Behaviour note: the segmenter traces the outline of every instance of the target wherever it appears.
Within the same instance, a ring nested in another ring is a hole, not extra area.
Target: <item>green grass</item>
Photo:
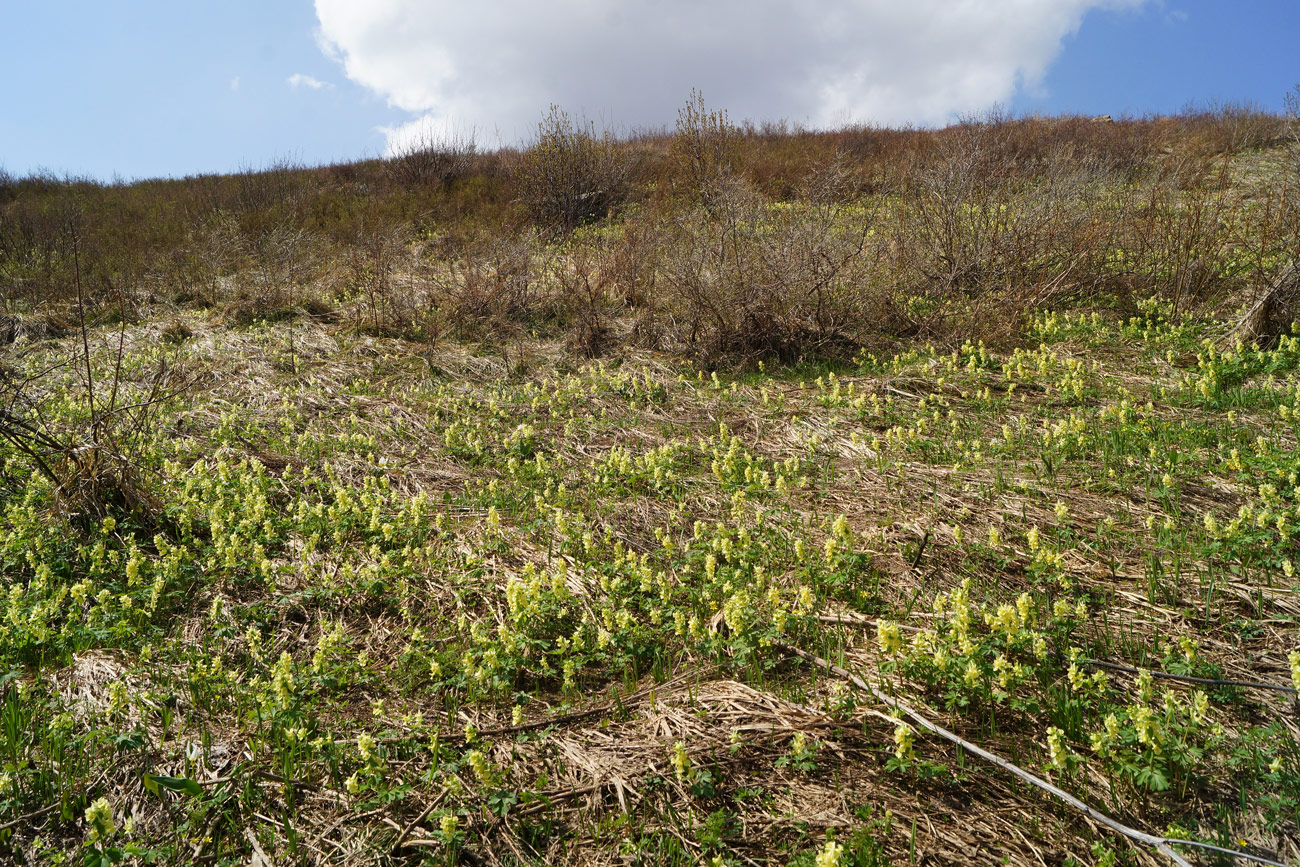
[[[806,669],[781,649],[789,643],[845,665],[962,733],[1140,827],[1277,852],[1296,836],[1300,773],[1285,694],[1148,679],[1089,666],[1090,658],[1176,674],[1288,684],[1296,606],[1297,343],[1218,350],[1202,338],[1222,328],[1152,307],[1125,323],[1106,311],[1039,315],[1010,353],[968,343],[954,352],[920,349],[847,367],[764,368],[731,379],[648,358],[576,367],[540,343],[524,377],[452,344],[437,352],[292,320],[231,330],[199,317],[168,362],[209,382],[162,405],[132,448],[160,503],[151,516],[119,507],[86,528],[20,453],[0,452],[0,563],[8,590],[0,600],[3,843],[11,857],[38,864],[91,858],[238,863],[258,847],[290,859],[441,863],[491,852],[505,864],[622,853],[643,863],[811,862],[833,836],[844,864],[902,863],[961,840],[1018,861],[1036,847],[1091,861],[1092,832],[1032,792],[1014,794],[1025,841],[981,836],[1007,792],[996,773],[919,734],[902,746],[869,697]],[[45,374],[44,421],[52,431],[83,430],[87,416],[70,368]],[[128,327],[121,389],[141,394],[158,359],[147,323]],[[19,360],[20,370],[41,371],[71,346],[47,341]],[[920,792],[938,792],[940,808],[919,807]],[[289,327],[302,358],[286,366]]]
[[[1109,125],[1081,119],[987,120],[942,130],[775,133],[736,129],[693,97],[676,136],[589,140],[620,204],[590,198],[590,171],[547,189],[578,210],[550,211],[520,193],[562,162],[554,148],[465,154],[443,175],[439,156],[126,185],[0,177],[0,860],[22,864],[503,864],[690,864],[1145,863],[1146,855],[956,747],[902,721],[888,703],[806,661],[811,653],[1137,829],[1293,861],[1300,857],[1300,755],[1291,721],[1300,672],[1296,639],[1300,334],[1255,347],[1226,340],[1240,304],[1283,275],[1297,245],[1288,121],[1238,107]]]

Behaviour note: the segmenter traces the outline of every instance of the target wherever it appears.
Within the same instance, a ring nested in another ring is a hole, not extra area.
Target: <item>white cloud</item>
[[[229,86],[232,91],[238,91],[241,85],[241,81],[239,76],[234,76],[230,81]]]
[[[287,82],[292,89],[308,88],[313,90],[332,89],[334,85],[317,79],[311,76],[299,73],[296,73],[288,77]]]
[[[708,108],[726,108],[733,119],[786,119],[814,126],[838,125],[847,121],[932,124],[1008,100],[1019,87],[1038,85],[1063,43],[1090,10],[1139,6],[1146,0],[822,0],[663,0],[633,4],[624,0],[487,0],[476,4],[447,0],[316,0],[320,44],[354,81],[382,95],[393,106],[419,118],[415,128],[448,123],[489,132],[509,144],[530,136],[550,102],[608,125],[625,128],[671,126],[693,87],[703,92]],[[399,140],[411,133],[412,123],[386,130]]]

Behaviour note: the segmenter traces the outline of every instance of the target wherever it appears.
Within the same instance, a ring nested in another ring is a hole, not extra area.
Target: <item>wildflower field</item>
[[[1030,264],[1023,283],[991,240],[971,235],[984,276],[950,275],[943,295],[904,291],[872,331],[849,329],[841,308],[745,344],[763,320],[709,320],[728,255],[804,263],[814,289],[852,294],[853,250],[878,249],[870,273],[919,267],[892,245],[902,212],[928,201],[891,191],[757,202],[730,179],[663,219],[659,250],[704,237],[697,253],[628,262],[648,242],[634,214],[594,220],[554,236],[530,235],[524,279],[501,250],[470,263],[406,237],[322,269],[349,274],[347,290],[249,254],[212,281],[227,301],[159,294],[97,308],[83,296],[58,330],[8,266],[8,336],[0,362],[0,861],[18,864],[789,864],[802,865],[1230,863],[1242,853],[1270,863],[1300,863],[1300,544],[1300,331],[1242,337],[1237,314],[1295,255],[1257,190],[1283,187],[1284,145],[1245,151],[1221,184],[1213,230],[1181,259],[1155,238]],[[471,321],[466,286],[494,287],[472,332],[398,316],[434,280],[443,309]],[[515,278],[561,296],[560,314],[500,320]],[[656,343],[636,293],[697,279],[699,305],[658,310]],[[952,212],[998,233],[1016,231],[1016,215],[967,200]],[[1082,238],[1114,202],[1106,194],[1080,212]],[[1192,280],[1216,231],[1216,282]],[[1198,187],[1170,188],[1177,226]],[[767,302],[726,296],[738,317]],[[1084,259],[1101,277],[1071,291]],[[594,275],[622,274],[617,294]]]

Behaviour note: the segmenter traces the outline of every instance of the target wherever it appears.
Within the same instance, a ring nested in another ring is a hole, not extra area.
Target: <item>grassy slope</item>
[[[1222,309],[1280,274],[1295,227],[1283,149],[1236,153],[1221,176],[1214,135],[1239,139],[1231,117],[1204,126],[1164,118],[1111,127],[1077,120],[916,132],[743,138],[752,188],[723,182],[705,208],[641,190],[625,217],[557,244],[511,227],[509,154],[485,156],[490,170],[430,192],[403,188],[375,164],[85,190],[42,182],[0,190],[1,433],[26,418],[55,440],[27,453],[31,438],[0,441],[0,857],[22,863],[516,863],[968,863],[1155,863],[1156,859],[944,741],[901,726],[887,705],[799,657],[811,652],[1135,828],[1298,860],[1300,756],[1294,715],[1297,487],[1298,345],[1288,337],[1273,351],[1224,344]],[[918,184],[778,202],[843,145],[883,149],[848,166],[858,180],[906,165]],[[83,345],[68,288],[79,273],[91,295],[92,324]],[[1152,678],[1133,670],[1271,685],[1274,689]],[[1114,162],[1077,171],[1072,142]],[[816,310],[782,306],[793,286],[817,294]],[[1006,185],[963,186],[974,164]],[[702,371],[684,353],[726,362],[728,351],[749,357]],[[778,366],[772,352],[838,359]],[[71,206],[85,208],[78,235],[61,222]],[[86,404],[85,354],[97,396]]]
[[[649,356],[579,368],[552,345],[526,343],[505,359],[452,344],[431,352],[301,321],[240,329],[195,316],[190,339],[168,346],[156,321],[126,329],[125,381],[143,389],[161,354],[199,384],[160,410],[154,436],[135,446],[157,475],[166,537],[121,515],[83,537],[45,516],[43,483],[13,458],[3,468],[5,571],[26,576],[3,602],[5,648],[17,678],[7,684],[4,796],[9,851],[29,859],[93,849],[236,861],[259,849],[293,861],[442,861],[457,849],[466,863],[526,861],[782,863],[834,836],[861,862],[1106,859],[1092,844],[1144,857],[999,772],[922,735],[900,762],[886,708],[791,658],[786,643],[838,661],[967,738],[1056,781],[1101,809],[1158,834],[1173,826],[1221,845],[1247,844],[1294,860],[1300,764],[1287,694],[1238,688],[1192,688],[1068,663],[1071,654],[1179,674],[1288,684],[1295,615],[1297,347],[1212,353],[1199,340],[1218,326],[1167,322],[1154,304],[1130,323],[1086,314],[1040,317],[1021,351],[915,352],[849,367],[706,376]],[[106,797],[117,829],[97,842],[82,813],[93,798]],[[1100,753],[1088,745],[1113,712],[1116,735]],[[1047,727],[1060,728],[1067,756],[1053,768]],[[51,342],[24,360],[34,370],[67,348]],[[1138,739],[1139,707],[1153,710],[1152,740]],[[116,333],[94,335],[108,353]]]

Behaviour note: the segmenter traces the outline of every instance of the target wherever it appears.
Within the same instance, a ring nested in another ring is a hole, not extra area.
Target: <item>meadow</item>
[[[632,864],[788,865],[1300,863],[1300,482],[1300,271],[1300,124],[1247,106],[1212,106],[1160,118],[972,118],[941,131],[737,125],[692,94],[673,129],[613,138],[553,107],[527,149],[483,151],[471,140],[426,143],[388,160],[129,183],[0,174],[0,859],[17,864]]]

